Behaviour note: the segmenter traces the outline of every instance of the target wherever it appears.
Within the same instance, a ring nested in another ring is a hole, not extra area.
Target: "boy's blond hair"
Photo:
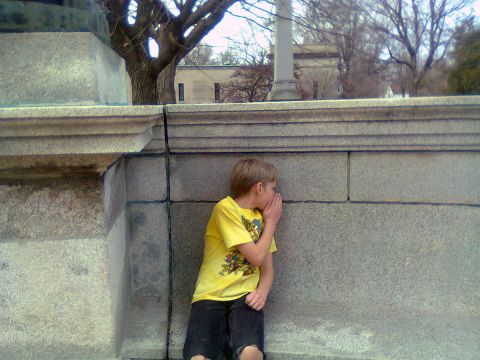
[[[258,159],[251,158],[247,158],[239,161],[232,170],[230,176],[230,187],[233,194],[236,197],[240,196],[248,192],[252,186],[259,182],[265,183],[266,182],[273,182],[277,180],[277,170],[273,165]]]

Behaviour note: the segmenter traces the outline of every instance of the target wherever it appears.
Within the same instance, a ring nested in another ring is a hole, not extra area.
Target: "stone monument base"
[[[281,81],[275,81],[273,85],[271,90],[268,95],[268,101],[280,101],[297,100],[301,100],[301,96],[296,88],[296,84],[294,80],[290,81],[291,80],[285,80]]]
[[[0,77],[2,85],[0,89],[0,106],[59,105],[128,105],[129,101],[128,90],[129,83],[124,60],[91,33],[74,32],[70,33],[8,33],[0,34],[0,64]]]

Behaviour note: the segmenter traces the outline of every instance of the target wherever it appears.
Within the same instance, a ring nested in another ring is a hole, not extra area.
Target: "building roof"
[[[177,68],[177,70],[217,70],[221,69],[230,70],[234,70],[238,68],[242,68],[246,66],[242,65],[244,66],[236,65],[179,65],[175,68]]]

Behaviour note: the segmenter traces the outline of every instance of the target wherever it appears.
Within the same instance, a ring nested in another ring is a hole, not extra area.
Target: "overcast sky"
[[[227,13],[222,21],[206,36],[202,42],[210,45],[214,47],[214,53],[219,53],[225,50],[228,46],[229,41],[228,38],[235,38],[240,39],[241,33],[249,34],[246,36],[252,36],[250,28],[246,20],[239,18]],[[255,37],[259,45],[266,48],[268,45],[268,40],[265,36],[266,32],[263,32],[263,34],[259,34]],[[480,21],[480,0],[475,0],[473,6],[474,12],[477,18],[477,22]],[[231,12],[237,14],[242,14],[242,10],[238,4],[231,8]]]
[[[222,21],[203,39],[202,43],[212,46],[214,54],[219,54],[227,49],[230,41],[229,38],[236,39],[241,41],[242,35],[250,40],[254,37],[259,46],[266,48],[269,46],[269,41],[271,37],[271,33],[260,28],[257,28],[257,32],[253,33],[248,23],[245,19],[234,16],[228,13],[226,13]],[[230,7],[230,12],[242,16],[251,16],[248,12],[244,11],[238,3]],[[473,3],[473,11],[477,19],[477,23],[480,22],[480,0],[475,0]],[[150,42],[150,50],[152,57],[158,52],[158,47],[155,42]],[[165,0],[171,3],[169,7],[175,15],[178,11],[172,1],[173,0]],[[295,0],[292,0],[294,11],[294,13],[301,11],[298,5],[296,5]],[[259,14],[264,15],[261,11],[257,11]],[[274,11],[267,7],[264,9]]]

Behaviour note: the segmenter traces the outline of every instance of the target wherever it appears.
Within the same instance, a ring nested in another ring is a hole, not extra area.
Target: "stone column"
[[[298,91],[297,91],[293,73],[293,57],[292,34],[292,11],[291,0],[277,0],[276,5],[276,28],[275,39],[274,62],[274,84],[267,98],[272,101],[297,100],[302,99]]]

